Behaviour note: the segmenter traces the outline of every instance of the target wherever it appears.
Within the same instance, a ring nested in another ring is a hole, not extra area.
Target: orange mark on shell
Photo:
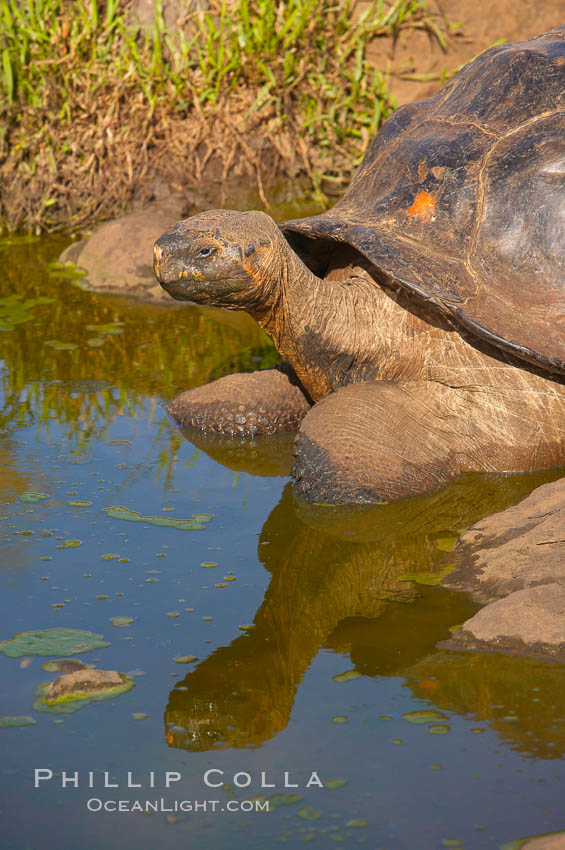
[[[411,206],[407,211],[408,215],[416,216],[422,220],[427,221],[431,220],[434,214],[436,206],[436,198],[431,194],[421,190],[416,196]]]

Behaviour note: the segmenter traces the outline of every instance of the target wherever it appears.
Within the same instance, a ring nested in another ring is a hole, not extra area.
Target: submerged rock
[[[505,598],[491,603],[482,609],[469,620],[462,627],[444,647],[468,649],[495,649],[499,651],[522,652],[528,654],[545,655],[565,660],[565,584],[552,583],[515,591]]]
[[[45,671],[53,673],[57,672],[65,674],[86,669],[90,666],[76,659],[63,659],[59,660],[46,662],[41,666]]]
[[[470,591],[478,602],[489,602],[524,588],[556,582],[565,583],[565,478],[537,488],[519,504],[478,522],[462,534],[455,550],[456,567],[440,584],[457,590]]]
[[[96,291],[122,294],[148,300],[171,304],[172,300],[156,280],[153,271],[153,245],[156,239],[180,217],[180,209],[172,208],[150,207],[101,225],[90,238],[72,244],[61,254],[60,263],[73,263],[85,273],[84,282],[88,287]]]
[[[558,832],[549,834],[534,836],[529,838],[519,839],[510,842],[503,845],[499,850],[565,850],[565,832]]]
[[[91,702],[112,699],[126,692],[135,686],[130,676],[113,670],[101,670],[89,668],[64,674],[50,684],[40,684],[36,690],[36,694],[39,698],[34,702],[33,707],[39,711],[73,713]]]
[[[64,698],[74,697],[79,693],[81,698],[86,694],[109,689],[124,684],[121,674],[116,671],[110,671],[94,669],[78,670],[62,675],[50,685],[49,689],[45,696],[46,702],[52,702]]]

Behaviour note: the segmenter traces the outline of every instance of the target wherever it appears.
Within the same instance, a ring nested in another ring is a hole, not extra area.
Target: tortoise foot
[[[341,389],[317,403],[304,419],[295,442],[295,457],[292,473],[298,494],[309,501],[336,504],[379,502],[412,496],[438,488],[466,471],[500,473],[549,468],[563,462],[565,447],[565,433],[562,427],[564,404],[558,395],[551,406],[543,395],[495,394],[491,387],[456,388],[435,382],[381,382],[358,383]]]
[[[211,433],[236,436],[254,436],[296,430],[310,408],[311,404],[289,367],[282,366],[277,368],[246,374],[240,373],[226,376],[209,384],[183,392],[168,404],[168,412],[180,425]]]

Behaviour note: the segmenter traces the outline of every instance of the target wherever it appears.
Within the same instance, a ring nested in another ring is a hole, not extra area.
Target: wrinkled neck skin
[[[312,273],[290,247],[282,235],[278,233],[276,238],[272,240],[256,271],[256,277],[260,282],[257,298],[252,298],[245,308],[272,339],[281,357],[291,364],[302,384],[314,401],[329,393],[327,382],[318,378],[319,368],[312,363],[312,354],[304,344],[304,336],[317,309],[328,300],[330,294],[326,282]]]
[[[290,363],[312,400],[317,401],[340,387],[357,381],[377,379],[417,379],[421,377],[421,357],[411,357],[415,343],[413,329],[407,330],[405,310],[384,294],[368,270],[370,266],[355,255],[358,264],[344,261],[331,264],[326,277],[320,279],[308,269],[279,232],[270,242],[254,272],[259,286],[244,307],[272,339],[281,357]],[[405,334],[412,338],[411,345],[405,346]],[[424,322],[419,322],[426,330],[434,331]],[[343,252],[338,250],[337,255],[343,257]]]
[[[525,393],[553,391],[563,395],[564,387],[524,367],[523,363],[462,333],[460,329],[436,309],[417,302],[409,292],[379,283],[376,272],[369,263],[353,251],[337,250],[324,279],[318,278],[301,261],[281,234],[279,239],[274,240],[257,271],[261,284],[260,298],[245,307],[270,336],[281,356],[291,364],[302,384],[314,402],[345,385],[370,380],[403,381],[433,381],[451,386],[515,395],[519,389]]]

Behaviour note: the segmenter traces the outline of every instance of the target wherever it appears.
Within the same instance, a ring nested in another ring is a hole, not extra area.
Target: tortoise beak
[[[175,282],[181,278],[182,272],[182,265],[178,256],[175,257],[175,245],[170,238],[165,235],[159,238],[155,243],[153,257],[153,267],[155,275],[161,284],[166,288],[167,284]]]

